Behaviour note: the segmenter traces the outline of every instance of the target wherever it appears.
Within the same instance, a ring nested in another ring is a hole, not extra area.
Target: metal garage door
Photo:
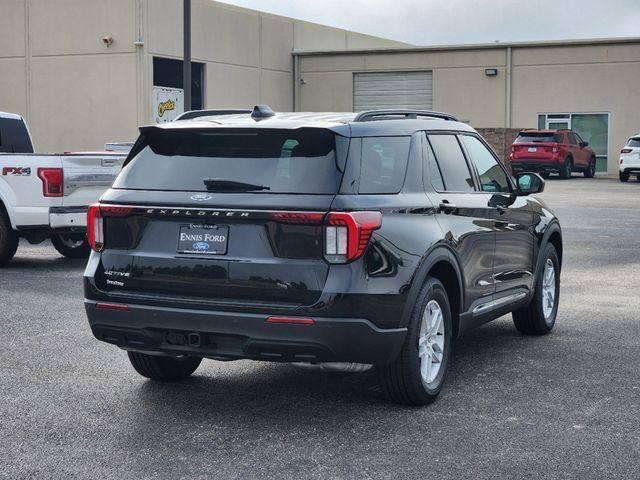
[[[418,109],[432,109],[432,71],[422,71],[418,72],[354,73],[354,112],[395,107]]]

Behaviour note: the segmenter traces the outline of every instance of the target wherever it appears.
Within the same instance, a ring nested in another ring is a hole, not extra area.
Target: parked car
[[[90,252],[85,233],[87,207],[94,203],[112,182],[119,171],[126,155],[127,151],[81,152],[66,152],[62,154],[34,154],[33,142],[24,119],[18,115],[0,112],[0,266],[6,265],[15,255],[21,237],[35,244],[50,238],[55,248],[63,255],[70,258],[86,258]]]
[[[219,114],[145,127],[114,184],[88,212],[88,235],[93,250],[84,275],[85,308],[94,337],[125,349],[136,372],[157,381],[177,381],[194,373],[203,358],[222,360],[248,359],[287,362],[351,362],[377,365],[384,390],[397,402],[419,405],[432,401],[441,390],[451,359],[454,338],[471,328],[510,312],[520,333],[539,335],[552,331],[558,310],[562,244],[560,224],[543,201],[529,195],[543,191],[544,181],[536,173],[524,173],[513,179],[478,132],[447,114],[408,110],[374,111],[355,114],[313,113],[274,113],[266,106],[256,106],[251,114]]]
[[[570,178],[573,171],[582,172],[586,178],[591,178],[595,175],[596,163],[596,154],[577,133],[571,130],[522,130],[518,135],[511,147],[509,159],[513,172],[530,171],[540,172],[544,176],[556,171],[562,179]]]
[[[640,133],[629,138],[625,146],[621,151],[619,169],[619,177],[621,182],[627,182],[631,174],[636,175],[640,182]]]

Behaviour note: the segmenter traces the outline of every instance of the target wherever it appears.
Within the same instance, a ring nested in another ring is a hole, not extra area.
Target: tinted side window
[[[461,139],[471,159],[477,170],[480,180],[482,190],[488,192],[510,192],[511,190],[509,181],[505,172],[488,148],[476,137],[462,134]]]
[[[475,189],[471,174],[457,139],[454,135],[448,134],[434,134],[428,136],[430,142],[438,165],[443,178],[445,190],[456,192],[474,191]]]
[[[423,142],[423,181],[425,185],[430,182],[433,187],[436,191],[444,191],[445,189],[443,179],[430,144],[425,139]]]
[[[11,118],[0,118],[0,152],[19,153],[33,153],[33,147],[26,127],[23,121]]]
[[[556,143],[564,143],[564,135],[561,133],[556,133],[554,136]]]
[[[577,140],[574,133],[570,133],[568,134],[567,135],[569,143],[569,144],[576,145],[578,144]]]
[[[363,139],[362,146],[361,173],[359,190],[360,194],[393,193],[398,193],[401,189],[404,182],[407,166],[411,137],[368,137]]]

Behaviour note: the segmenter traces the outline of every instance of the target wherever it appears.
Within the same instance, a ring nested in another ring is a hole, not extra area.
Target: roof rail
[[[353,121],[358,122],[382,119],[381,117],[402,117],[405,119],[416,119],[420,117],[438,118],[453,121],[458,121],[457,118],[452,115],[445,113],[426,110],[400,109],[384,109],[380,110],[360,111],[355,117]]]
[[[193,110],[185,112],[178,116],[174,121],[191,119],[208,116],[226,115],[235,114],[249,114],[253,111],[249,109],[211,109],[207,110]]]

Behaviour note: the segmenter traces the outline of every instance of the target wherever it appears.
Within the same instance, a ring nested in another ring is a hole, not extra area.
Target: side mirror
[[[535,173],[525,172],[526,173],[521,173],[516,176],[517,183],[517,187],[516,196],[526,196],[532,194],[540,193],[544,191],[545,181],[539,175]]]
[[[580,142],[580,147],[582,147],[583,148],[588,146],[589,144],[588,142],[584,141],[582,142]]]

